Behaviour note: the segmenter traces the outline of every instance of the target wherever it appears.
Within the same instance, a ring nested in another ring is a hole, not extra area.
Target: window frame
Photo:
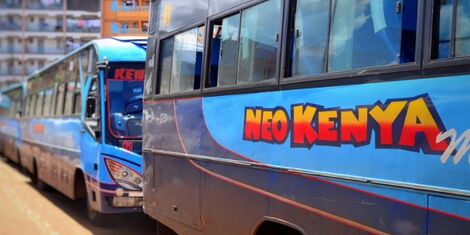
[[[212,33],[214,23],[220,21],[224,18],[241,12],[269,0],[256,0],[247,2],[222,12],[206,17],[204,21],[200,21],[195,23],[164,34],[152,36],[155,37],[154,66],[152,81],[152,93],[144,95],[144,101],[154,101],[185,98],[199,96],[212,96],[226,94],[235,94],[288,89],[295,87],[330,86],[337,85],[362,83],[372,81],[389,81],[402,79],[405,77],[414,77],[423,75],[423,70],[427,65],[425,57],[429,52],[429,22],[432,20],[428,20],[430,11],[428,2],[424,0],[417,0],[417,22],[415,48],[415,61],[403,64],[385,65],[342,71],[337,71],[311,75],[291,76],[286,75],[288,60],[289,29],[291,25],[292,9],[294,1],[287,0],[281,1],[281,21],[279,27],[279,36],[278,49],[276,59],[276,77],[273,79],[250,83],[219,87],[205,87],[210,71],[210,56]],[[206,26],[201,85],[200,89],[187,92],[181,92],[166,94],[158,94],[159,85],[160,81],[158,77],[159,73],[160,56],[162,41],[193,28],[202,26]],[[329,18],[329,23],[331,26],[331,12]],[[447,62],[441,66],[449,66]],[[461,58],[453,60],[463,60]]]
[[[426,18],[426,22],[424,36],[425,34],[424,40],[425,39],[423,46],[424,50],[423,57],[424,55],[423,62],[423,69],[435,69],[452,67],[463,66],[468,66],[470,63],[470,55],[466,56],[459,57],[455,57],[440,59],[431,59],[432,51],[434,20],[435,20],[433,12],[434,12],[434,7],[436,0],[426,1],[425,9],[426,13],[425,18]],[[452,23],[452,28],[456,28],[455,22]],[[452,30],[452,33],[455,33],[455,30]],[[456,36],[453,34],[452,38]]]
[[[287,67],[290,65],[287,60],[288,51],[287,44],[290,43],[288,38],[289,28],[293,22],[290,22],[293,13],[291,11],[293,8],[294,1],[289,1],[288,13],[284,12],[289,17],[284,17],[284,25],[286,25],[285,29],[283,32],[284,41],[288,42],[283,45],[283,55],[282,57],[284,68],[280,81],[280,85],[287,85],[304,82],[321,81],[335,79],[352,79],[384,74],[384,75],[393,74],[401,72],[416,72],[422,70],[422,51],[423,39],[424,21],[423,16],[425,12],[424,3],[427,1],[421,0],[417,0],[417,26],[416,31],[415,54],[415,61],[410,63],[390,65],[383,65],[349,70],[329,72],[311,75],[287,76]],[[329,32],[331,29],[332,17],[333,17],[331,12],[332,8],[330,6],[329,19]],[[329,0],[331,5],[333,0]]]
[[[159,76],[160,69],[160,55],[162,42],[167,39],[169,39],[179,34],[202,26],[206,26],[205,22],[200,21],[200,22],[186,26],[165,35],[159,38],[158,37],[155,53],[155,64],[154,68],[155,73],[155,77],[152,77],[153,88],[152,95],[158,97],[158,99],[174,98],[175,97],[179,98],[186,97],[190,97],[203,94],[201,92],[201,88],[203,84],[203,80],[205,79],[205,65],[204,67],[206,56],[206,48],[204,48],[203,53],[203,57],[201,66],[201,75],[200,88],[198,89],[186,91],[182,91],[171,93],[162,94],[158,93],[160,88],[160,84],[161,80]],[[206,46],[207,38],[204,38],[204,47]],[[207,26],[205,32],[205,37],[207,37]]]

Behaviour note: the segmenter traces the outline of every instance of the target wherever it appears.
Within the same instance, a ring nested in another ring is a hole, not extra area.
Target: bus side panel
[[[45,118],[43,119],[30,119],[27,123],[27,133],[26,138],[30,141],[29,148],[27,147],[25,151],[27,165],[31,165],[31,160],[36,161],[37,173],[39,178],[63,193],[70,198],[74,198],[74,175],[76,167],[81,165],[79,153],[79,132],[80,122],[78,118]],[[31,154],[28,153],[31,149]]]
[[[2,142],[0,144],[1,145],[0,149],[4,155],[6,157],[17,164],[21,163],[19,158],[17,145],[20,141],[21,131],[20,127],[20,123],[18,119],[6,118],[0,123],[3,136]]]
[[[454,215],[457,214],[466,215],[466,217],[470,217],[470,200],[464,200],[452,198],[436,196],[429,196],[429,207],[439,209],[443,211],[448,210],[452,211],[455,214],[448,215],[444,215],[433,210],[430,210],[429,215],[429,234],[458,234],[465,233],[462,231],[470,231],[470,220]]]

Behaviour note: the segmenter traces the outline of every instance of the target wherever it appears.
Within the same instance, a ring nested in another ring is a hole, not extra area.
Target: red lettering
[[[287,114],[285,110],[283,109],[277,109],[274,114],[273,116],[272,123],[272,130],[273,136],[276,142],[280,143],[284,142],[288,135],[289,130]]]
[[[134,73],[134,69],[127,69],[126,72],[125,76],[125,80],[133,80]]]
[[[306,106],[302,105],[296,105],[292,107],[293,123],[292,136],[292,141],[294,145],[307,146],[311,147],[318,137],[318,135],[312,125],[312,124],[317,108],[313,106],[307,105]]]
[[[336,110],[332,110],[330,111],[320,111],[318,115],[318,127],[319,139],[323,141],[331,141],[335,142],[338,141],[338,132],[335,128],[335,124],[336,122],[331,120],[337,118],[338,114]]]
[[[124,77],[125,69],[121,68],[117,69],[115,69],[114,78],[115,79],[124,79]]]
[[[137,80],[144,80],[144,76],[145,70],[141,69],[139,70],[135,70],[134,73],[134,79]]]
[[[250,108],[246,108],[245,113],[245,123],[244,134],[244,138],[249,140],[258,141],[260,138],[261,128],[262,114],[262,110]]]

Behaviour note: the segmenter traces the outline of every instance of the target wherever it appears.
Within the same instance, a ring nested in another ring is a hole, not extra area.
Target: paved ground
[[[123,215],[117,216],[110,225],[103,228],[97,227],[90,223],[87,218],[85,205],[83,201],[74,201],[69,199],[55,190],[41,191],[37,189],[30,183],[30,179],[12,164],[8,163],[2,158],[0,161],[0,235],[7,234],[113,234],[155,234],[155,223],[144,214]]]

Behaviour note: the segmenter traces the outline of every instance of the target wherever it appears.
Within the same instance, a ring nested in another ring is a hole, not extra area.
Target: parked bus
[[[142,212],[142,186],[141,131],[142,101],[146,40],[142,38],[108,38],[92,41],[33,74],[27,80],[27,92],[24,118],[22,122],[23,138],[23,146],[21,150],[22,163],[32,176],[33,181],[40,188],[51,186],[72,199],[87,198],[88,217],[96,224],[106,223],[108,213]]]
[[[5,88],[0,91],[0,153],[8,159],[18,164],[20,163],[20,159],[19,150],[21,147],[22,140],[21,135],[21,130],[20,119],[24,92],[23,88],[24,86],[20,83],[18,83]]]
[[[184,0],[151,1],[151,17],[145,84],[143,128],[144,176],[144,210],[168,229],[181,234],[460,234],[470,231],[470,160],[469,156],[470,126],[470,1],[378,0],[348,1],[324,0],[194,0],[188,9]]]

